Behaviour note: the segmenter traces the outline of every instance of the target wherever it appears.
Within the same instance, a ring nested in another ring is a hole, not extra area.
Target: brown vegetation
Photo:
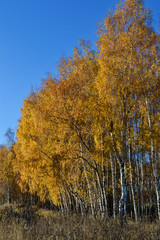
[[[160,227],[158,222],[151,223],[143,222],[138,223],[140,224],[135,224],[132,220],[128,220],[128,223],[122,228],[118,222],[117,223],[112,220],[106,221],[99,219],[95,219],[91,216],[84,216],[76,214],[68,215],[70,214],[62,214],[61,212],[41,209],[36,209],[32,208],[28,209],[23,208],[16,205],[3,205],[0,209],[0,240],[61,240],[79,240],[83,239],[88,240],[90,239],[95,240],[105,240],[114,239],[118,240],[123,239],[139,239],[152,240],[160,239]]]

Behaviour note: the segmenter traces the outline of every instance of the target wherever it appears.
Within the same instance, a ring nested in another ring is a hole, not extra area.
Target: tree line
[[[43,82],[39,90],[31,92],[29,96],[24,100],[18,127],[16,141],[12,143],[10,147],[3,146],[0,150],[1,189],[5,186],[1,193],[1,200],[8,201],[19,199],[27,193],[43,202],[47,201],[55,205],[63,212],[69,212],[73,211],[84,215],[88,213],[95,217],[101,217],[105,219],[112,216],[115,220],[119,214],[123,222],[127,215],[137,220],[146,216],[151,216],[160,219],[160,187],[159,183],[160,167],[160,99],[159,91],[160,87],[160,48],[159,35],[152,26],[151,11],[147,11],[142,0],[126,0],[118,5],[114,13],[109,12],[103,23],[99,27],[98,32],[97,51],[92,50],[88,41],[80,41],[78,48],[74,48],[73,55],[68,57],[61,57],[58,68],[59,74],[57,78],[50,76]]]

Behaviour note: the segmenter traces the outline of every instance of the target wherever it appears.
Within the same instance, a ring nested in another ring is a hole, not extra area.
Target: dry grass
[[[124,239],[125,240],[130,239],[153,240],[160,239],[160,227],[158,222],[152,223],[140,223],[136,224],[130,220],[122,229],[117,222],[116,224],[112,219],[104,223],[102,220],[94,220],[91,216],[85,217],[78,215],[69,215],[58,212],[49,211],[42,209],[37,210],[33,209],[28,209],[11,205],[5,205],[0,207],[0,240],[90,240],[120,240]]]

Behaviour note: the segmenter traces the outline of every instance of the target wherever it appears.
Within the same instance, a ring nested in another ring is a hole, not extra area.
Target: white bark
[[[137,214],[136,203],[135,199],[135,195],[133,185],[132,171],[130,170],[132,169],[131,160],[132,155],[131,152],[131,145],[130,143],[129,150],[129,166],[130,172],[129,170],[130,180],[131,189],[133,204],[135,218],[135,222],[137,222],[138,219]]]
[[[113,195],[113,217],[115,221],[116,219],[116,195],[115,180],[115,175],[114,166],[113,157],[110,155],[111,166],[112,180]]]
[[[159,178],[157,164],[154,152],[154,148],[153,133],[153,129],[151,116],[151,112],[149,106],[148,100],[146,97],[146,104],[148,115],[148,122],[151,133],[151,156],[150,154],[151,161],[153,165],[153,171],[155,179],[155,185],[156,193],[157,203],[158,217],[160,221],[160,191]]]
[[[143,195],[144,181],[144,171],[143,162],[144,160],[143,149],[142,147],[142,151],[141,164],[141,213],[143,217],[144,209],[144,199]]]
[[[106,189],[106,185],[105,187],[106,183],[105,169],[104,162],[104,147],[103,138],[101,135],[101,141],[102,157],[102,193],[103,199],[104,209],[104,213],[105,217],[108,217],[108,208],[107,204]]]
[[[91,210],[91,214],[95,217],[95,214],[93,204],[92,198],[91,191],[90,183],[88,177],[85,164],[83,157],[83,150],[82,143],[80,143],[81,157],[81,159],[83,167],[86,180],[88,189],[88,193],[89,197]]]
[[[125,170],[125,160],[124,162],[125,156],[122,160],[118,152],[115,141],[114,136],[114,135],[111,131],[111,136],[113,145],[113,149],[114,149],[115,156],[119,164],[120,168],[120,172],[121,186],[121,197],[119,203],[119,210],[121,222],[122,224],[124,220],[125,222],[126,220],[126,213],[125,209],[127,197],[126,181]]]
[[[125,167],[124,160],[120,165],[120,171],[121,187],[121,196],[119,204],[119,209],[120,215],[122,222],[125,221],[126,221],[126,215],[125,208],[127,196],[126,181],[125,171]]]

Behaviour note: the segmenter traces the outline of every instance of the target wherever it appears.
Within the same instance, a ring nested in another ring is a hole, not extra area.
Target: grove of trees
[[[146,10],[142,0],[126,0],[118,5],[114,13],[109,13],[98,29],[97,51],[93,51],[88,41],[80,41],[79,47],[74,49],[72,56],[60,59],[59,68],[59,78],[54,78],[50,76],[44,80],[39,90],[31,93],[24,101],[19,122],[16,141],[7,146],[0,146],[0,168],[1,172],[0,185],[1,202],[6,201],[19,201],[27,193],[43,202],[47,201],[55,205],[63,212],[76,212],[83,215],[88,214],[106,219],[111,216],[116,220],[119,214],[123,222],[127,215],[136,220],[151,215],[160,220],[160,93],[160,35],[153,29],[150,12]]]

